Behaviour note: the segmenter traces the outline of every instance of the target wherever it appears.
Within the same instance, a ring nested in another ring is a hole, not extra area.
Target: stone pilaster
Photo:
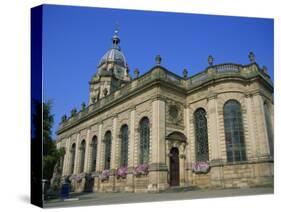
[[[180,174],[179,172],[180,176],[179,175],[180,179],[180,186],[184,187],[185,185],[186,187],[185,177],[186,173],[185,171],[186,155],[185,151],[186,147],[186,143],[181,143],[179,147],[179,162]]]
[[[70,142],[70,138],[67,138],[66,142],[65,153],[65,157],[63,166],[62,175],[65,176],[71,173],[68,172],[70,172],[69,169],[69,162],[71,154],[70,153],[70,147],[71,149]]]
[[[255,132],[257,136],[256,144],[258,147],[258,158],[263,159],[268,159],[270,156],[270,151],[268,139],[267,132],[264,109],[264,103],[262,97],[259,93],[257,93],[253,95],[254,115],[256,127],[256,131]]]
[[[269,101],[268,106],[268,112],[270,113],[271,129],[271,131],[269,128],[269,132],[270,130],[272,134],[271,133],[272,139],[272,147],[271,152],[272,150],[271,154],[273,154],[272,156],[274,159],[274,107],[271,101],[270,103]]]
[[[185,163],[185,171],[188,173],[185,176],[185,183],[189,185],[190,183],[191,185],[192,173],[191,166],[192,162],[192,158],[191,141],[188,139],[187,138],[187,142],[186,151],[187,153]],[[190,134],[191,133],[190,128],[190,107],[188,104],[187,107],[185,109],[185,127],[186,125],[185,131],[188,138],[190,138],[191,137]]]
[[[209,152],[209,159],[210,161],[215,160],[222,159],[221,153],[220,149],[221,149],[219,140],[220,140],[218,133],[218,126],[217,122],[218,118],[217,105],[216,97],[210,97],[208,100],[208,110],[207,114],[208,118],[207,120],[208,124],[208,132]]]
[[[249,144],[251,151],[250,150],[247,156],[248,160],[254,160],[257,158],[258,154],[258,148],[256,144],[257,138],[258,135],[255,132],[256,124],[255,126],[253,107],[253,101],[252,96],[248,95],[249,96],[246,96],[245,100],[247,111],[247,116],[249,136]]]
[[[102,141],[103,137],[102,135],[102,131],[103,123],[99,124],[98,129],[97,147],[97,152],[96,169],[96,173],[97,173],[95,177],[94,178],[94,191],[98,191],[100,189],[100,185],[99,174],[103,169],[102,165],[104,165],[100,162],[102,162]]]
[[[102,133],[102,129],[103,125],[101,124],[100,123],[98,130],[98,138],[97,153],[97,160],[96,165],[97,163],[96,170],[98,171],[102,171],[103,169],[101,162],[102,160],[102,140],[103,138]]]
[[[158,99],[152,102],[152,140],[150,150],[151,159],[149,175],[149,180],[148,191],[157,191],[166,189],[168,187],[167,178],[167,167],[165,159],[166,156],[165,151],[165,114],[165,101]]]
[[[89,139],[88,152],[88,164],[87,171],[88,173],[92,172],[93,166],[93,147],[92,138],[94,137],[90,137]]]
[[[78,165],[77,170],[78,170],[77,172],[78,174],[83,172],[84,171],[85,159],[84,157],[84,163],[83,165],[82,164],[82,159],[83,161],[82,155],[82,151],[83,151],[81,143],[81,141],[77,142],[79,143],[78,152],[78,163],[77,167]],[[85,154],[84,152],[84,156],[85,158]],[[82,165],[83,166],[82,168],[81,165]]]
[[[91,149],[90,142],[91,144],[90,135],[90,129],[87,129],[86,143],[85,148],[85,155],[84,170],[83,168],[84,172],[85,172],[89,173],[90,171],[90,162],[91,156],[90,158],[91,154]]]
[[[223,175],[223,171],[221,165],[223,161],[222,156],[222,148],[225,148],[225,146],[222,146],[220,140],[218,123],[219,119],[217,104],[217,98],[215,94],[214,96],[208,98],[208,110],[207,114],[208,118],[207,117],[208,127],[208,131],[209,153],[209,159],[211,166],[212,166],[210,175],[211,179],[212,185],[216,187],[223,187],[223,181],[222,183]]]
[[[110,166],[111,174],[109,178],[109,181],[112,187],[112,191],[116,190],[115,189],[115,171],[117,167],[116,166],[117,162],[116,159],[116,145],[118,141],[118,137],[117,132],[118,134],[117,125],[117,117],[114,117],[113,120],[112,136],[111,151],[111,157]]]
[[[128,171],[126,183],[125,191],[132,192],[134,191],[134,177],[132,171],[133,168],[135,164],[134,163],[134,157],[135,139],[135,114],[136,112],[134,108],[132,111],[131,109],[130,116],[129,137],[128,157]]]
[[[80,163],[79,162],[79,157],[80,159],[79,154],[79,145],[80,147],[79,143],[80,135],[78,132],[76,139],[76,148],[75,153],[76,151],[75,157],[74,170],[74,174],[78,174],[79,170]]]
[[[117,117],[114,117],[113,120],[113,128],[112,133],[111,154],[110,169],[115,169],[117,164],[116,157],[116,145],[118,141],[117,138],[118,140],[117,129]]]
[[[274,131],[274,106],[272,102],[270,102],[269,106],[270,104],[271,121],[272,128]],[[274,132],[273,133],[274,135]]]

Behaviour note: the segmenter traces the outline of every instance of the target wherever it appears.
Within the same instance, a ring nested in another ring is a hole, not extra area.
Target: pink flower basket
[[[126,178],[128,171],[128,170],[127,166],[123,166],[125,167],[121,167],[117,169],[117,171],[116,175],[118,179],[121,178],[123,179]]]
[[[109,179],[110,171],[108,170],[103,170],[100,176],[100,178],[102,182],[108,180]]]
[[[148,164],[139,164],[138,166],[134,168],[133,172],[134,176],[136,176],[147,175],[148,173]]]
[[[204,161],[199,161],[195,163],[192,165],[192,168],[193,172],[198,173],[207,173],[209,171],[210,167],[209,163]]]
[[[85,177],[85,173],[81,173],[77,175],[72,175],[70,178],[70,180],[74,180],[76,182],[81,182],[84,177]]]

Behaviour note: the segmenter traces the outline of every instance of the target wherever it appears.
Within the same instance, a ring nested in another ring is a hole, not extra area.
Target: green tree
[[[54,121],[54,116],[51,112],[52,106],[52,102],[50,101],[45,102],[47,103],[43,103],[43,178],[49,180],[51,179],[53,174],[55,165],[59,162],[60,158],[65,154],[64,149],[57,149],[54,141],[52,138],[52,128]]]

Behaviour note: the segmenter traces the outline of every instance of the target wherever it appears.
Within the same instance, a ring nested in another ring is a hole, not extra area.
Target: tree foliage
[[[43,178],[49,180],[51,179],[54,171],[54,167],[61,157],[65,154],[64,149],[57,149],[55,143],[52,138],[52,129],[51,131],[54,121],[54,116],[51,112],[52,106],[52,102],[50,101],[45,102],[47,103],[43,103]]]

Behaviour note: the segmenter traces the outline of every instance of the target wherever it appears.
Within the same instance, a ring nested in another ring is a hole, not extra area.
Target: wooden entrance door
[[[174,147],[170,150],[170,186],[179,186],[179,152],[178,148]]]

